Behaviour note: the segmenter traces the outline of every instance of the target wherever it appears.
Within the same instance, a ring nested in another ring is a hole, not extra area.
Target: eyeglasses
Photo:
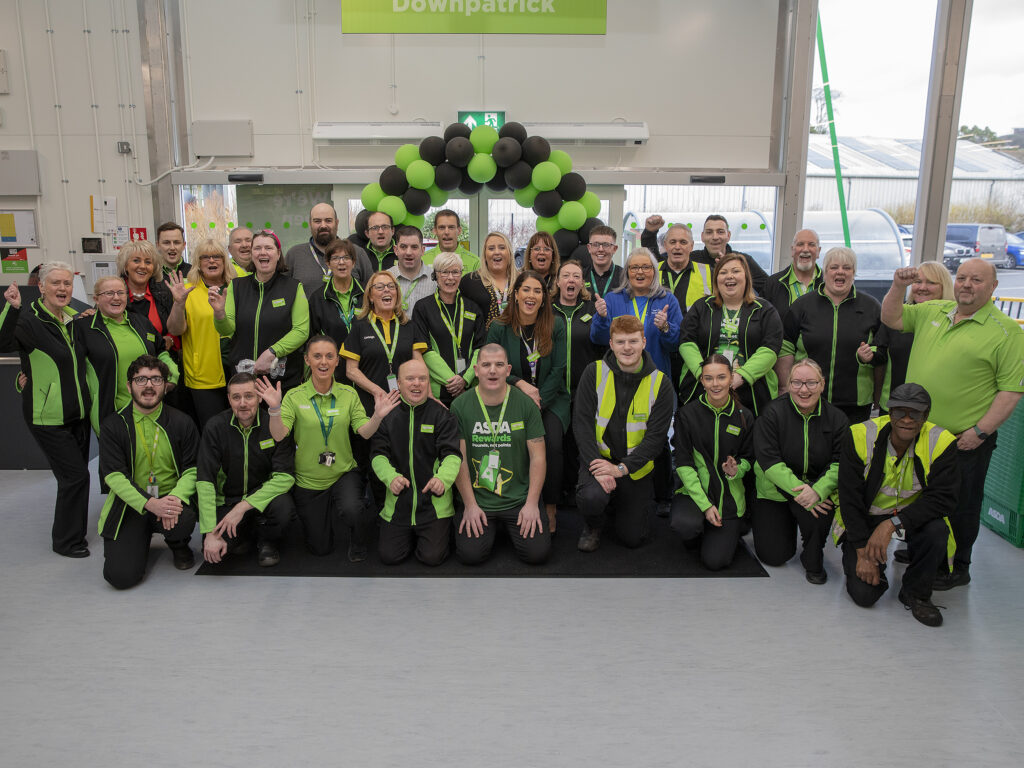
[[[447,270],[437,273],[442,276],[449,277],[461,277],[463,271],[456,269],[454,270]]]
[[[204,254],[199,256],[200,260],[208,259],[209,260],[220,260],[222,257],[218,254]]]
[[[132,383],[138,386],[144,386],[147,384],[160,385],[165,382],[165,378],[161,375],[155,375],[153,376],[136,376],[131,379]]]
[[[632,265],[628,266],[628,271],[634,273],[641,273],[652,272],[654,268],[652,265],[646,264],[648,265]]]
[[[392,292],[396,291],[396,286],[391,283],[382,283],[378,282],[380,283],[375,283],[372,287],[372,289],[378,292]]]
[[[800,389],[813,390],[820,386],[821,382],[817,380],[810,380],[806,381],[798,380],[792,380],[790,384],[791,389],[798,390]]]
[[[532,248],[530,252],[537,253],[551,253],[553,252],[550,247],[537,245]]]
[[[375,225],[367,227],[369,231],[380,232],[387,231],[393,229],[393,225]]]
[[[909,418],[915,422],[923,422],[925,419],[925,413],[915,409],[900,407],[890,409],[890,421],[899,421],[905,418]]]
[[[104,297],[109,299],[118,298],[122,298],[127,297],[127,292],[123,290],[119,291],[112,290],[108,291],[105,291],[94,294],[98,297]]]
[[[607,242],[597,242],[591,241],[588,245],[591,249],[598,250],[611,250],[615,248],[615,243]]]
[[[354,261],[350,255],[342,253],[343,254],[335,254],[330,257],[329,261],[333,262],[338,261]]]

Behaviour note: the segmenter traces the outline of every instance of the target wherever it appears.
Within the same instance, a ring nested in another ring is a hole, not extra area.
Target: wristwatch
[[[986,440],[990,435],[984,432],[979,428],[977,424],[973,426],[973,429],[980,440]]]
[[[621,472],[623,477],[627,476],[628,475],[628,471],[624,463],[620,463],[617,465],[617,469]]]
[[[898,515],[893,515],[890,519],[890,521],[894,527],[896,533],[903,534],[905,529],[901,519]]]

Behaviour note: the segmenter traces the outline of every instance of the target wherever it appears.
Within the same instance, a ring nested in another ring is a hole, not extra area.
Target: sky
[[[935,22],[936,0],[820,0],[819,7],[831,90],[841,92],[835,104],[838,135],[921,139],[923,128]],[[989,126],[998,134],[1010,133],[1015,128],[1024,128],[1024,0],[974,0],[963,96],[958,124]],[[815,70],[815,87],[821,84],[820,69]]]

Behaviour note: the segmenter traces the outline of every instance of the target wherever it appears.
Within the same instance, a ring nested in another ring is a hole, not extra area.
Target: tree
[[[968,126],[963,124],[959,129],[958,138],[963,138],[977,144],[983,144],[999,140],[996,134],[990,127],[986,126],[982,128],[976,125]]]
[[[828,134],[828,116],[824,88],[822,87],[816,87],[812,89],[812,123],[809,129],[810,134]],[[838,110],[837,103],[842,96],[842,92],[838,90],[832,89],[831,94],[834,115],[838,114]]]

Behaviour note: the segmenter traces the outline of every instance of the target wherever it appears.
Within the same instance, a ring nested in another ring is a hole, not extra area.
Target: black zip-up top
[[[567,327],[566,342],[566,364],[567,387],[573,399],[579,382],[585,368],[603,355],[608,348],[593,343],[590,336],[592,320],[596,312],[593,300],[579,301],[574,306],[565,306],[556,301],[552,303],[553,310],[564,318]]]
[[[173,305],[173,297],[164,282],[151,278],[148,285],[161,325],[157,330],[162,335],[167,335],[166,324]],[[129,315],[136,314],[149,319],[150,300],[145,298],[135,298],[129,288],[127,308]]]
[[[782,347],[783,327],[777,311],[769,302],[763,299],[756,299],[751,303],[743,303],[739,311],[737,338],[741,354],[745,361],[740,372],[746,383],[736,391],[742,403],[757,415],[771,401],[773,394],[766,378],[771,371]],[[716,350],[720,342],[723,308],[715,306],[713,297],[709,296],[695,302],[683,317],[680,344],[696,344],[702,361]],[[679,389],[681,402],[690,402],[705,391],[698,378],[684,365]],[[774,354],[774,359],[764,354],[758,355],[759,350],[767,350]],[[753,377],[753,385],[744,373]]]
[[[324,283],[322,288],[315,289],[309,296],[309,314],[310,318],[309,333],[310,337],[321,333],[332,338],[340,349],[343,344],[362,305],[365,288],[353,275],[351,284],[350,313],[346,315],[330,280]],[[335,380],[341,383],[350,384],[345,372],[343,361],[335,370]]]
[[[622,281],[623,272],[623,268],[617,264],[612,264],[608,272],[603,275],[598,275],[594,270],[592,266],[584,271],[584,283],[595,301],[598,298],[602,298],[608,293],[618,288]]]
[[[0,316],[0,351],[19,351],[22,369],[29,380],[22,394],[24,417],[27,423],[43,426],[63,426],[88,417],[90,403],[86,375],[85,350],[81,344],[76,344],[71,327],[64,325],[43,306],[41,298],[17,310],[5,301]]]
[[[789,267],[771,275],[766,283],[764,295],[775,307],[781,317],[784,318],[791,304],[790,281],[795,269],[791,264]],[[822,284],[822,269],[815,264],[815,274],[808,292],[816,291]]]

